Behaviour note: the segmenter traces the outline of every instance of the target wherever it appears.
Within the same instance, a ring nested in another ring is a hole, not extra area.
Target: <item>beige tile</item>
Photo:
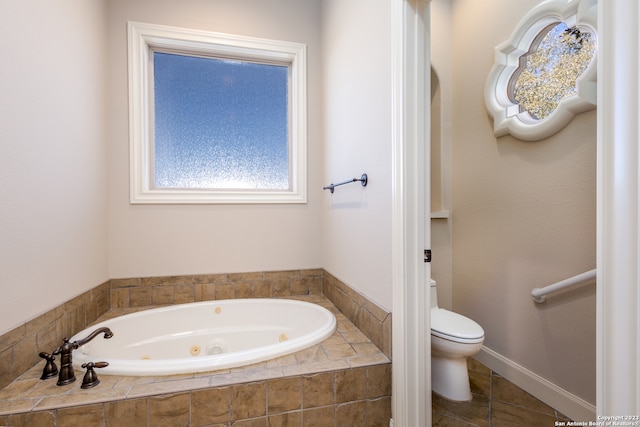
[[[121,400],[118,401],[105,403],[104,407],[105,413],[105,427],[111,427],[136,426],[145,426],[148,422],[148,403],[146,398],[141,399]]]
[[[272,292],[271,285],[268,283],[263,282],[265,281],[258,281],[260,282],[255,282],[254,287],[254,296],[257,298],[268,298],[272,296]]]
[[[347,359],[349,366],[353,368],[358,367],[389,363],[391,360],[381,353],[377,354],[351,357]]]
[[[390,420],[392,415],[391,408],[391,397],[390,396],[372,400],[366,400],[367,420],[367,427],[385,427],[389,426]]]
[[[329,345],[350,344],[349,343],[340,333],[337,332],[334,334],[320,343],[324,346]]]
[[[129,279],[111,279],[110,281],[110,285],[111,289],[118,288],[122,288],[139,287],[141,282],[141,279],[137,278],[131,278]]]
[[[352,331],[350,332],[342,332],[341,335],[345,340],[347,342],[351,344],[360,343],[369,343],[370,341],[362,332],[358,331]]]
[[[125,308],[129,307],[130,302],[129,301],[129,288],[115,288],[111,290],[111,308]]]
[[[303,409],[332,405],[335,404],[335,372],[328,372],[303,377]]]
[[[14,414],[16,413],[27,412],[33,409],[40,400],[40,398],[35,398],[33,399],[18,399],[7,401],[0,401],[0,415]]]
[[[258,383],[240,384],[231,386],[232,421],[258,417],[262,417],[266,415],[266,382],[260,382]]]
[[[79,392],[45,397],[37,403],[35,409],[40,410],[49,410],[59,408],[65,408],[78,405],[93,404],[100,402],[113,401],[125,398],[128,388],[101,389],[97,386],[95,389],[85,390]],[[79,389],[79,384],[74,385]]]
[[[52,411],[40,411],[36,412],[32,412],[21,414],[8,415],[6,425],[14,427],[56,427],[55,418],[55,413]]]
[[[18,380],[14,381],[4,388],[0,390],[0,401],[7,400],[11,400],[23,398],[25,395],[29,395],[34,388],[42,382],[38,379],[31,379],[29,380]]]
[[[499,401],[526,408],[551,415],[555,415],[554,409],[539,400],[498,375],[492,375],[491,396],[492,402]]]
[[[267,427],[298,427],[302,426],[302,411],[296,411],[282,414],[270,415],[268,416],[268,420]]]
[[[336,407],[336,426],[344,427],[353,426],[366,426],[366,401],[358,401],[356,402],[352,402],[341,404]]]
[[[298,361],[295,354],[288,355],[282,356],[275,359],[268,360],[264,365],[268,368],[280,367],[285,366],[294,365],[298,363]]]
[[[173,286],[173,296],[175,304],[179,304],[190,303],[195,302],[195,286],[197,285],[191,284],[177,284]]]
[[[300,277],[300,270],[286,270],[282,271],[276,271],[264,272],[264,280],[275,280],[296,278]]]
[[[96,405],[89,405],[66,408],[62,408],[57,411],[57,427],[75,427],[79,426],[88,427],[104,427],[104,411],[102,403]]]
[[[235,298],[235,288],[234,283],[217,283],[215,290],[215,299],[218,300],[231,299]]]
[[[282,297],[291,295],[290,282],[291,281],[287,278],[283,279],[279,279],[265,280],[265,283],[270,285],[273,298],[274,297]]]
[[[489,397],[491,389],[491,370],[471,358],[467,358],[467,362],[471,391],[473,393]]]
[[[231,411],[230,400],[230,387],[217,388],[191,392],[191,420],[193,427],[206,426],[216,423],[228,423],[230,420]]]
[[[332,404],[332,406],[323,407],[319,408],[307,409],[303,411],[303,427],[329,427],[335,425],[335,408]]]
[[[37,348],[36,339],[36,335],[30,335],[18,343],[13,348],[13,364],[11,368],[11,378],[16,378],[28,370],[41,360],[35,350]]]
[[[201,301],[208,301],[215,300],[216,298],[215,291],[217,286],[213,283],[207,283],[205,284],[201,284],[200,287],[200,295],[199,299],[196,295],[196,300]]]
[[[127,398],[140,397],[168,393],[175,393],[192,390],[197,390],[207,388],[210,384],[209,378],[203,377],[197,378],[190,378],[179,380],[163,381],[133,386],[127,394]]]
[[[336,403],[341,403],[365,399],[367,382],[366,374],[367,372],[366,368],[356,368],[337,372],[336,375]]]
[[[326,354],[329,359],[343,359],[358,355],[354,349],[351,345],[344,343],[346,344],[328,345],[322,345],[323,348]]]
[[[312,362],[324,361],[328,360],[328,356],[324,351],[321,345],[317,345],[300,351],[295,353],[295,356],[299,364],[307,363]]]
[[[231,273],[227,275],[228,280],[233,282],[250,281],[262,281],[265,275],[270,273],[256,272],[250,272],[246,273]]]
[[[249,281],[244,281],[242,282],[237,282],[235,285],[235,298],[239,299],[246,298],[251,298],[255,297],[254,287],[254,283]]]
[[[190,413],[190,393],[180,393],[182,394],[167,395],[148,398],[149,418],[149,425],[154,427],[171,426],[188,426]]]
[[[40,330],[46,326],[51,324],[55,322],[59,316],[57,310],[53,309],[48,311],[41,315],[27,322],[26,323],[26,328],[25,335],[28,336],[36,333]]]
[[[23,324],[1,335],[0,336],[0,352],[14,345],[18,342],[22,340],[26,337],[26,324]]]
[[[152,287],[152,305],[165,305],[174,303],[174,285],[158,285]]]
[[[297,410],[302,408],[302,377],[293,377],[267,381],[267,408],[268,414],[274,414]]]
[[[470,427],[474,426],[474,425],[460,419],[434,412],[432,412],[432,427]]]
[[[477,396],[470,402],[455,402],[445,399],[432,392],[432,412],[447,418],[454,418],[478,426],[485,427],[489,427],[489,399],[483,396]]]
[[[10,347],[5,350],[0,352],[0,387],[4,387],[10,384],[14,377],[11,370],[13,365],[13,347]]]
[[[367,368],[367,382],[366,397],[369,399],[373,399],[391,395],[391,379],[392,369],[391,364],[386,364],[384,365],[373,366]]]
[[[362,356],[366,356],[377,355],[381,353],[378,347],[372,343],[355,343],[351,345],[352,347],[358,355]]]
[[[266,427],[267,425],[267,417],[260,417],[258,418],[246,419],[242,420],[238,420],[234,422],[231,423],[231,426],[236,427]]]
[[[325,361],[312,362],[296,365],[282,367],[285,376],[303,375],[307,375],[311,374],[350,368],[350,366],[348,362],[344,360],[329,360]]]
[[[555,415],[551,415],[519,407],[498,401],[492,401],[491,412],[491,426],[496,427],[525,426],[553,426],[556,420]]]
[[[146,307],[152,305],[152,289],[147,287],[137,287],[129,289],[129,307]]]

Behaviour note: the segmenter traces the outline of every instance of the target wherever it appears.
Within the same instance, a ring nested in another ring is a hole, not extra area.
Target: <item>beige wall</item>
[[[508,38],[520,19],[538,0],[517,1],[495,0],[480,2],[473,0],[454,0],[452,12],[453,52],[452,56],[453,160],[453,309],[478,321],[486,331],[485,346],[512,361],[591,403],[595,403],[595,288],[592,284],[566,294],[551,298],[541,306],[532,301],[529,291],[595,268],[596,230],[596,112],[592,111],[579,115],[564,129],[548,139],[536,142],[524,142],[508,136],[496,139],[492,132],[492,123],[484,106],[483,90],[494,56],[494,47]]]
[[[431,208],[431,212],[447,211],[451,214],[452,202],[452,115],[451,97],[452,89],[452,53],[451,2],[447,0],[432,0],[431,5],[431,86],[432,90],[431,99]],[[431,218],[431,245],[433,256],[431,275],[438,283],[438,305],[443,308],[452,309],[452,241],[453,221],[451,216],[447,218]]]
[[[298,269],[322,267],[387,309],[391,308],[390,259],[391,144],[390,139],[390,26],[387,1],[375,5],[336,2],[273,0],[184,0],[129,0],[91,1],[63,0],[56,2],[11,0],[2,3],[3,99],[1,116],[3,136],[0,174],[3,187],[2,210],[0,332],[12,328],[110,278]],[[135,206],[129,204],[127,64],[126,22],[130,20],[302,42],[308,44],[308,203],[303,205]],[[324,184],[368,172],[372,181],[366,192],[354,185],[332,196],[321,188]],[[323,91],[325,76],[330,89],[326,98]],[[362,49],[365,41],[376,49]],[[360,19],[366,5],[367,20]],[[328,120],[324,121],[325,103]]]
[[[323,10],[322,23],[324,90],[324,148],[323,185],[359,177],[366,172],[370,182],[365,189],[358,183],[337,187],[333,195],[326,191],[321,194],[323,218],[322,231],[323,267],[333,275],[388,310],[392,307],[391,258],[392,147],[391,142],[391,47],[390,4],[386,1],[373,2],[366,0],[328,0],[322,2]]]
[[[41,313],[103,282],[108,278],[107,261],[107,188],[105,86],[105,3],[101,0],[8,0],[0,3],[0,94],[0,240],[0,334]]]
[[[320,16],[318,0],[291,1],[275,0],[214,1],[192,0],[114,0],[109,2],[109,73],[111,78],[110,127],[109,153],[110,159],[110,272],[112,278],[296,269],[322,267],[319,226],[320,222],[321,175],[320,162],[322,151],[320,112],[321,105]],[[129,205],[129,164],[126,24],[128,20],[304,43],[308,46],[308,205],[147,205]]]

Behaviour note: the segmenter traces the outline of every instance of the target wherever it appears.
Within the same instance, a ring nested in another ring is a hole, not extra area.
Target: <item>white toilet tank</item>
[[[433,308],[438,308],[437,293],[437,284],[435,280],[434,279],[430,279],[430,298],[431,296],[430,307]]]

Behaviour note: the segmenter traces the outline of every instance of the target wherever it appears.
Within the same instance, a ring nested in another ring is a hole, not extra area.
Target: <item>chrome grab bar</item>
[[[543,288],[534,288],[531,293],[531,295],[535,302],[540,303],[546,301],[546,296],[551,293],[576,285],[596,277],[596,269],[594,269],[583,273],[579,274],[570,278],[563,280],[547,286]]]

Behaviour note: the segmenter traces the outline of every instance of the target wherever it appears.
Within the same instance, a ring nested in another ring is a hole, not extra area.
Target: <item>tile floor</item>
[[[537,427],[554,426],[556,421],[569,421],[569,418],[527,393],[473,359],[469,359],[468,366],[473,400],[469,402],[452,402],[442,398],[434,393],[432,397],[432,426],[461,427],[477,426],[484,427]]]

